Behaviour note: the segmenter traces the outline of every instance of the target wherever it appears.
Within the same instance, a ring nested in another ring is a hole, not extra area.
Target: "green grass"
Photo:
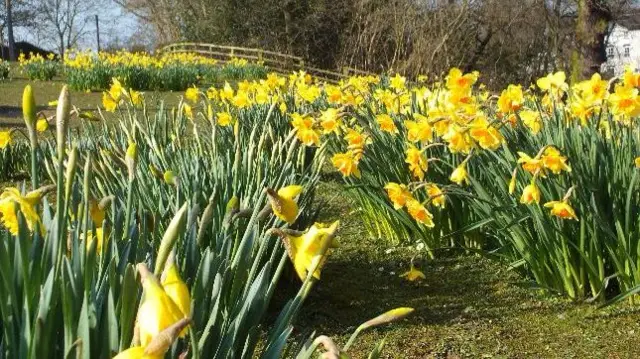
[[[56,100],[64,83],[61,79],[55,79],[52,81],[30,81],[23,77],[14,69],[10,80],[0,80],[0,127],[13,127],[23,125],[21,105],[22,101],[22,93],[25,86],[30,83],[33,88],[38,111],[42,111],[48,116],[55,114],[55,108],[47,105],[50,101]],[[95,110],[101,106],[102,92],[87,92],[71,91],[71,103],[79,108],[83,110]],[[147,103],[154,105],[159,101],[163,100],[169,105],[176,105],[183,92],[146,92]],[[151,106],[150,110],[155,109]]]
[[[301,334],[311,330],[330,336],[341,345],[345,344],[353,330],[361,323],[389,309],[402,306],[410,306],[416,309],[413,315],[402,322],[364,332],[350,351],[351,358],[365,358],[377,342],[387,336],[385,358],[545,358],[627,358],[640,356],[640,348],[630,344],[640,340],[639,308],[622,305],[600,310],[589,304],[578,305],[536,290],[526,289],[519,284],[527,280],[500,264],[481,257],[457,253],[443,254],[439,259],[427,261],[416,258],[416,264],[426,274],[426,280],[412,283],[397,276],[408,269],[410,258],[416,253],[408,248],[392,248],[383,240],[370,240],[358,220],[356,210],[344,199],[342,187],[336,183],[324,183],[318,192],[322,200],[334,199],[321,211],[321,221],[341,219],[342,224],[339,236],[341,247],[333,253],[322,273],[322,279],[314,289],[298,319],[296,333]]]

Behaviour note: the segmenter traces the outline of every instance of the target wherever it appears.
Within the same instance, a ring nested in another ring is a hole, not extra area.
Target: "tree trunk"
[[[580,55],[577,60],[577,66],[576,73],[583,79],[589,78],[593,74],[600,71],[601,66],[606,60],[605,38],[609,23],[611,20],[611,14],[604,1],[590,0],[581,0],[579,4],[579,11],[576,37],[578,44],[577,49]]]
[[[9,60],[14,61],[17,59],[16,54],[16,49],[14,36],[13,31],[12,9],[12,5],[11,0],[5,0],[6,14],[7,30],[8,40],[8,44]]]
[[[286,1],[283,5],[284,24],[285,28],[286,46],[286,50],[288,54],[293,54],[293,46],[292,23],[292,17],[290,8],[292,4],[291,5],[291,1]]]

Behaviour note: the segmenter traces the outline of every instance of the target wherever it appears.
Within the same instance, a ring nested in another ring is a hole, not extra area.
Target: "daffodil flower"
[[[545,203],[544,207],[549,208],[552,215],[556,216],[563,219],[578,220],[578,219],[574,210],[569,204],[567,200],[561,201],[552,201]]]
[[[426,279],[426,278],[425,274],[421,271],[415,268],[414,264],[412,263],[411,262],[409,271],[406,272],[400,275],[401,278],[404,278],[409,281],[417,281],[421,280]]]
[[[11,131],[0,131],[0,149],[4,149],[5,148],[11,143],[12,139],[11,135]]]
[[[275,215],[282,220],[290,224],[294,222],[298,215],[299,209],[295,199],[303,190],[302,186],[296,185],[291,185],[279,189],[277,192],[271,189],[267,190],[268,197]]]
[[[539,203],[540,199],[540,192],[538,188],[535,183],[531,183],[524,188],[520,201],[520,202],[524,204],[528,204]]]
[[[179,306],[156,278],[147,268],[144,264],[138,264],[138,270],[142,278],[143,294],[142,302],[139,308],[137,318],[141,345],[145,347],[160,333],[183,318],[187,318],[191,313],[184,313]],[[180,290],[172,291],[172,295],[178,294]],[[185,304],[180,304],[185,308]],[[172,276],[169,276],[173,282]],[[172,284],[168,281],[167,284]],[[185,298],[178,298],[182,300]]]
[[[296,236],[285,234],[283,238],[287,252],[294,266],[296,272],[301,280],[304,281],[309,273],[317,263],[317,268],[313,274],[313,278],[320,279],[320,271],[326,259],[328,248],[333,248],[337,247],[337,242],[334,237],[340,221],[336,221],[328,226],[317,223],[312,226],[302,235]]]
[[[406,186],[406,185],[394,183],[395,182],[390,182],[385,185],[384,189],[388,192],[387,193],[389,198],[392,202],[395,209],[400,209],[404,207],[408,200],[414,199],[411,193]]]
[[[53,186],[46,186],[30,192],[23,196],[17,188],[11,187],[6,188],[0,196],[0,219],[5,227],[14,235],[17,235],[19,230],[17,212],[20,211],[23,215],[26,221],[29,230],[33,231],[36,225],[40,224],[39,228],[44,232],[44,226],[41,225],[40,218],[35,208],[44,194],[53,189]]]
[[[468,176],[465,164],[461,164],[451,173],[450,178],[451,181],[461,186],[463,182],[469,183]]]

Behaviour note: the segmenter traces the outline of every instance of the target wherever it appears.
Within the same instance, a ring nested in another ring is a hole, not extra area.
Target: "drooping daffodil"
[[[295,199],[302,191],[304,187],[297,185],[289,185],[278,190],[277,192],[271,189],[267,189],[267,195],[273,211],[276,216],[287,223],[292,224],[298,216],[299,209]]]
[[[288,254],[300,279],[304,281],[310,271],[316,268],[312,276],[320,280],[320,271],[325,261],[329,249],[337,247],[337,242],[335,239],[335,233],[340,221],[336,221],[329,225],[325,225],[316,223],[305,232],[300,235],[293,235],[286,233],[282,233],[283,240]]]

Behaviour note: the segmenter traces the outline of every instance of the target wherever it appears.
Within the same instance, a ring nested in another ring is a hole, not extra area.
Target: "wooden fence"
[[[333,71],[306,66],[303,58],[298,56],[291,55],[260,49],[211,44],[182,42],[167,45],[158,50],[161,53],[193,53],[212,58],[222,62],[228,62],[233,58],[244,59],[253,62],[259,62],[272,71],[282,74],[287,74],[293,71],[303,70],[310,74],[326,81],[335,83],[344,78],[355,75],[371,75],[373,74],[360,70],[346,67]]]

